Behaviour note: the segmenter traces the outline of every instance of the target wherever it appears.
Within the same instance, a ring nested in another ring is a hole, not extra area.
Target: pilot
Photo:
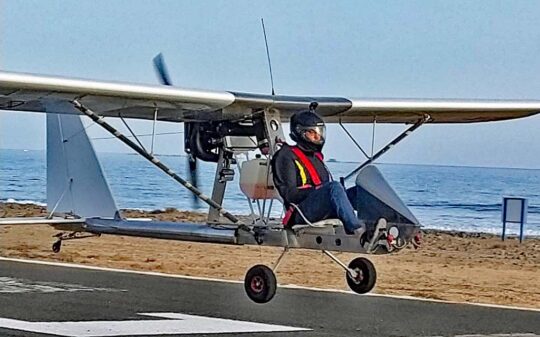
[[[343,186],[338,182],[334,181],[324,162],[322,152],[325,141],[325,124],[321,117],[314,112],[315,105],[311,104],[310,110],[299,112],[293,115],[290,121],[291,137],[296,143],[295,147],[284,143],[273,157],[272,164],[274,184],[283,200],[287,211],[283,220],[284,226],[291,226],[297,224],[306,224],[304,218],[311,222],[332,218],[336,218],[342,221],[346,234],[356,235],[360,238],[366,231],[365,226],[356,216],[352,205]]]

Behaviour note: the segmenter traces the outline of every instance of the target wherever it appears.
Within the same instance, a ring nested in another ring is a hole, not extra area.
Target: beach
[[[373,293],[381,294],[404,295],[434,299],[527,307],[540,309],[540,238],[527,238],[521,245],[516,237],[502,241],[497,235],[477,233],[424,230],[424,245],[419,249],[408,247],[397,253],[386,255],[365,255],[377,266],[378,280]],[[258,263],[272,265],[283,249],[270,247],[240,246],[209,244],[106,235],[85,239],[64,242],[60,253],[53,253],[51,247],[58,230],[46,225],[0,226],[0,256],[27,259],[63,262],[97,266],[243,281],[246,270]],[[278,283],[299,285],[312,287],[348,290],[343,270],[321,252],[305,250],[291,250],[281,264],[277,273]],[[127,217],[141,217],[165,220],[203,222],[206,214],[170,209],[148,212],[129,210],[122,212]],[[33,216],[45,216],[44,207],[31,204],[4,203],[0,205],[0,217]],[[347,263],[358,255],[349,253],[335,253],[338,257]]]

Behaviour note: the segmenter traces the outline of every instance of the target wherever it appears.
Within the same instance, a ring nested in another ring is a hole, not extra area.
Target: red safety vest
[[[317,186],[321,185],[322,183],[321,179],[317,171],[311,162],[307,157],[303,151],[297,146],[290,146],[291,150],[296,156],[303,167],[308,173],[314,185]],[[294,212],[295,208],[291,205],[286,212],[283,219],[282,224],[286,226]],[[322,163],[323,159],[323,155],[319,152],[315,152],[315,155]],[[309,184],[303,184],[298,188],[308,188],[312,186]]]

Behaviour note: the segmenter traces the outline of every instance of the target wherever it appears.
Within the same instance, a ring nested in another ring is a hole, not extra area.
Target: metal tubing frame
[[[351,277],[355,278],[357,277],[357,273],[356,271],[351,269],[335,256],[333,254],[326,250],[322,250],[323,253],[329,257],[335,262],[343,268]]]
[[[158,108],[156,107],[155,106],[154,115],[153,125],[152,132],[151,147],[150,154],[153,154],[154,145],[155,133],[156,122],[158,113]]]
[[[122,116],[120,115],[119,117],[120,119],[129,131],[134,139],[135,139],[141,148],[146,152],[148,152],[144,146],[135,134],[131,128]]]
[[[278,271],[277,270],[282,260],[286,254],[289,250],[289,247],[284,247],[284,249],[283,251],[278,258],[274,264],[272,270],[274,273]]]
[[[372,134],[371,151],[371,157],[373,157],[375,142],[375,134],[377,122],[376,117],[373,119],[372,128]]]
[[[221,214],[234,223],[239,223],[239,219],[222,207],[212,199],[207,196],[190,183],[178,175],[161,162],[160,160],[146,151],[103,120],[103,117],[98,115],[86,107],[77,100],[72,101],[72,102],[76,108],[106,130],[138,153],[152,163],[203,201],[216,210]]]
[[[270,155],[269,160],[270,160],[277,150],[277,145],[279,142],[284,140],[284,135],[280,119],[280,114],[279,110],[272,108],[263,111],[263,119],[264,125],[270,152],[269,155]],[[272,125],[276,125],[277,129],[273,131]]]
[[[226,180],[221,181],[221,170],[230,168],[230,159],[226,157],[225,151],[221,146],[219,149],[219,157],[216,169],[215,177],[213,187],[212,196],[212,200],[213,200],[220,205],[222,205],[224,197],[227,184]],[[220,213],[216,208],[210,207],[208,214],[208,223],[220,223]]]
[[[339,124],[344,131],[351,140],[364,155],[366,158],[370,158],[370,157],[364,150],[356,140],[351,134],[345,127],[342,123],[340,118],[339,123]]]
[[[65,241],[83,239],[94,237],[99,237],[102,235],[99,233],[80,234],[81,232],[73,232],[68,234],[64,233],[60,233],[55,236],[58,238],[57,241]]]
[[[280,111],[274,108],[264,109],[262,117],[264,125],[266,140],[268,142],[269,152],[267,159],[269,165],[272,157],[278,149],[279,143],[284,140],[284,135],[281,122],[280,121]],[[261,206],[260,200],[256,200],[260,220],[264,223],[269,224],[273,202],[272,198],[269,203],[268,208],[266,208],[267,204],[266,199],[264,199]],[[272,166],[267,165],[267,175],[268,177]],[[273,124],[277,129],[273,129]]]
[[[422,125],[430,120],[432,118],[428,115],[424,115],[423,119],[420,119],[410,127],[404,131],[395,138],[370,158],[364,162],[358,167],[349,173],[343,180],[344,181],[349,179],[363,168],[369,164],[373,162],[387,152],[391,148],[396,145],[418,128]]]

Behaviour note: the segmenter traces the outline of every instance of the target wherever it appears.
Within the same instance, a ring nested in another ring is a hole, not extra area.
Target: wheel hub
[[[362,282],[364,278],[363,275],[362,270],[358,268],[356,268],[351,271],[354,273],[349,273],[351,277],[351,278],[354,282],[358,284]]]
[[[250,285],[252,290],[255,292],[260,293],[264,288],[264,283],[263,279],[259,276],[255,276],[251,281]]]

